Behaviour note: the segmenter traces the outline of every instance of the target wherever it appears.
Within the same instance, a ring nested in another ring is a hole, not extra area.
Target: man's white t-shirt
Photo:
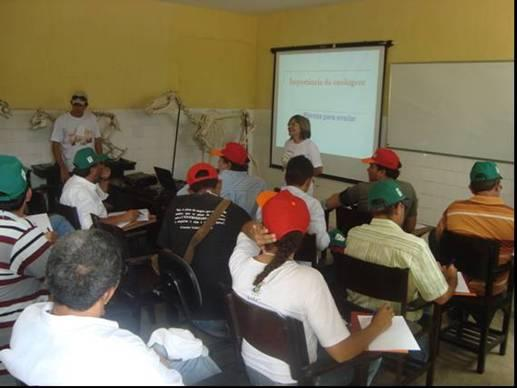
[[[183,385],[182,377],[176,370],[167,368],[162,364],[158,355],[143,342],[141,338],[126,330],[120,329],[117,322],[95,317],[59,316],[50,313],[54,303],[46,302],[30,305],[21,313],[14,326],[9,348],[1,351],[1,358],[12,375],[28,385],[64,385],[68,386],[81,385],[121,385]]]
[[[258,291],[254,291],[253,281],[266,265],[252,258],[260,253],[256,244],[243,233],[240,233],[233,253],[229,261],[229,266],[232,279],[232,287],[238,295],[250,302],[285,315],[298,319],[303,322],[309,357],[311,363],[317,360],[317,345],[318,341],[323,347],[330,347],[347,338],[350,334],[344,321],[338,311],[332,296],[322,275],[316,270],[289,260],[269,274]],[[290,374],[289,366],[284,362],[259,351],[243,339],[242,350],[242,355],[246,365],[254,369],[274,381],[285,384],[295,383]]]
[[[78,175],[73,175],[64,185],[60,199],[60,203],[68,206],[75,207],[78,215],[79,221],[81,225],[81,229],[89,229],[92,224],[91,213],[101,218],[106,218],[108,215],[107,211],[102,201],[108,198],[108,194],[103,192],[99,186]]]
[[[297,156],[302,155],[309,159],[312,163],[314,168],[322,167],[323,166],[319,149],[315,143],[311,139],[306,139],[299,143],[295,143],[292,139],[288,139],[284,145],[284,151],[285,165],[287,165],[287,161],[293,157]]]
[[[51,137],[51,142],[57,142],[61,144],[62,154],[63,160],[69,171],[74,170],[73,161],[74,157],[77,151],[87,147],[94,149],[95,139],[101,137],[99,126],[95,115],[89,111],[85,111],[82,117],[78,118],[73,116],[68,112],[63,114],[56,119]]]

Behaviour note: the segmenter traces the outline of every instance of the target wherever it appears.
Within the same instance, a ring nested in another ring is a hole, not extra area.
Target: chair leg
[[[500,346],[499,354],[501,355],[505,355],[506,351],[509,327],[511,312],[511,306],[505,309],[504,310],[504,314],[502,330],[502,334],[504,337],[502,342]]]
[[[480,337],[479,349],[478,352],[478,356],[477,373],[482,374],[484,373],[486,356],[487,350],[487,340],[489,328],[489,325],[485,323],[481,328]]]

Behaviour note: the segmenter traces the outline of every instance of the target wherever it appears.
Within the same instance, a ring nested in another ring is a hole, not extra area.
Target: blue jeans
[[[217,374],[221,373],[221,369],[217,365],[209,356],[199,356],[199,357],[186,360],[168,360],[168,367],[177,371],[181,374],[185,386],[192,385]],[[167,352],[163,346],[155,343],[152,348],[162,357],[167,358]]]
[[[341,367],[318,376],[316,380],[316,385],[321,386],[330,386],[351,385],[354,375],[354,369],[350,366],[345,367]],[[251,384],[255,386],[266,386],[271,385],[275,386],[290,385],[299,385],[297,384],[283,384],[274,381],[252,368],[246,366],[246,371]],[[369,364],[368,370],[367,385],[369,386],[379,369],[382,361],[382,357],[380,357]],[[323,357],[330,357],[323,348],[319,350],[318,358]]]
[[[53,215],[49,215],[50,223],[53,229],[59,237],[63,237],[68,234],[76,230],[75,229],[70,223],[69,223],[67,219],[62,216],[58,214],[51,214]]]

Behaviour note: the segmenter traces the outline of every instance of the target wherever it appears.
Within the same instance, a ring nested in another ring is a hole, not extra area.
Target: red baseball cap
[[[277,241],[289,232],[298,231],[304,233],[307,231],[310,221],[310,215],[306,204],[302,199],[292,194],[287,190],[283,190],[270,198],[264,205],[262,209],[262,217],[264,226],[272,233],[276,235]]]
[[[194,184],[205,180],[214,179],[218,179],[218,173],[216,169],[211,165],[207,163],[197,163],[191,167],[188,171],[186,180],[188,185],[190,186]],[[203,171],[207,173],[199,174]]]
[[[371,163],[379,165],[389,169],[396,170],[401,167],[400,160],[398,156],[395,152],[390,149],[386,148],[378,148],[372,157],[368,158],[360,159],[364,163],[371,164]]]
[[[249,161],[247,150],[240,144],[235,142],[226,143],[225,147],[221,149],[213,149],[210,154],[214,156],[224,157],[230,161],[236,164],[241,165],[246,165]]]

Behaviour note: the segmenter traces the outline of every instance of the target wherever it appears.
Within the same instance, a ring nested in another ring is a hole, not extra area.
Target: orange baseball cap
[[[277,241],[285,235],[290,232],[297,231],[304,233],[307,231],[310,221],[310,215],[306,204],[302,199],[292,194],[287,190],[283,190],[275,195],[271,195],[269,200],[264,203],[262,210],[262,217],[264,226],[272,233],[276,235]]]
[[[214,156],[224,157],[230,161],[236,164],[241,165],[246,165],[249,161],[247,150],[240,144],[235,142],[226,143],[225,147],[221,149],[213,149],[210,154]]]
[[[192,166],[188,171],[186,180],[188,185],[190,186],[194,184],[205,180],[214,179],[218,179],[218,173],[216,169],[211,165],[207,163],[197,163]]]
[[[386,148],[378,148],[372,157],[361,159],[362,163],[372,164],[376,164],[392,170],[396,170],[401,167],[400,160],[398,156],[395,152],[390,149]]]

